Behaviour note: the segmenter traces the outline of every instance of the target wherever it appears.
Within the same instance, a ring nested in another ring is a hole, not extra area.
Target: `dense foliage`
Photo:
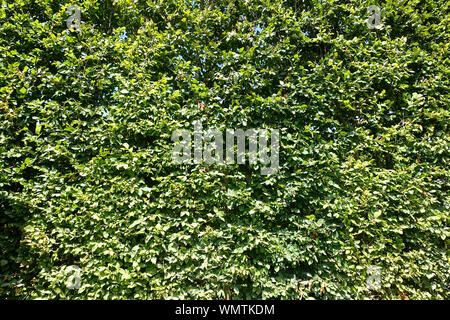
[[[386,299],[448,299],[449,289],[449,59],[448,0],[376,1],[296,0],[210,1],[152,0],[89,0],[76,2],[49,0],[1,0],[0,19],[0,297],[22,299],[48,298],[147,299],[159,298],[324,299],[377,298]],[[182,127],[191,130],[194,120],[202,120],[204,127],[231,128],[275,128],[280,130],[280,168],[276,175],[262,176],[257,165],[182,165],[171,162],[171,132]],[[81,8],[82,31],[67,30],[68,7],[75,4]],[[369,30],[367,6],[378,5],[382,10],[381,28]],[[73,265],[81,267],[80,289],[67,288],[67,267]],[[381,285],[373,289],[367,283],[369,266],[379,266]]]

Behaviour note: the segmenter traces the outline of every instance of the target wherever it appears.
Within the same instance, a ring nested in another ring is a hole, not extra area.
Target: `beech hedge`
[[[302,0],[206,1],[156,0],[55,1],[51,0],[2,0],[0,10],[0,298],[11,299],[448,299],[449,295],[449,36],[448,0],[375,1]],[[260,164],[175,164],[171,158],[171,133],[180,128],[191,130],[196,119],[206,127],[279,129],[279,172],[269,176],[260,175]],[[81,30],[67,29],[71,4],[80,7]],[[380,25],[373,29],[367,24],[370,4],[381,8]],[[79,287],[69,287],[67,281],[75,276],[69,266],[78,266]]]

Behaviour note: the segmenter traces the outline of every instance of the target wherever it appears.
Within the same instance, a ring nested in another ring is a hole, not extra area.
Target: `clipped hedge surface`
[[[229,1],[134,0],[80,1],[82,32],[67,31],[69,1],[3,0],[0,9],[0,297],[22,299],[48,298],[145,299],[165,298],[318,299],[380,298],[385,299],[448,299],[449,295],[449,41],[448,1],[440,0],[383,1],[281,0]],[[280,168],[276,175],[262,176],[257,165],[181,165],[171,162],[171,132],[182,127],[191,130],[194,120],[202,120],[204,127],[231,128],[275,128],[280,130]],[[372,30],[367,27],[367,6],[375,4],[382,8],[382,27]],[[81,270],[81,288],[72,290],[67,287],[67,267],[76,264]],[[380,266],[381,286],[371,289],[367,284],[369,266]]]

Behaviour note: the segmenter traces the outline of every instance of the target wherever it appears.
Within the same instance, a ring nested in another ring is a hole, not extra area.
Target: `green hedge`
[[[228,1],[132,0],[102,1],[2,0],[0,18],[0,297],[11,299],[57,298],[62,299],[153,299],[157,298],[324,299],[448,299],[449,293],[449,34],[448,0],[379,1],[283,0]],[[274,128],[280,130],[280,167],[276,175],[262,176],[258,165],[182,165],[171,162],[171,132],[182,127],[191,131],[194,120],[202,120],[204,127],[231,128]],[[81,8],[82,31],[67,31],[67,9],[73,3]],[[381,28],[369,29],[367,23],[369,4],[382,8]],[[81,267],[80,289],[67,288],[68,266]],[[369,287],[370,266],[380,267],[379,286]]]

